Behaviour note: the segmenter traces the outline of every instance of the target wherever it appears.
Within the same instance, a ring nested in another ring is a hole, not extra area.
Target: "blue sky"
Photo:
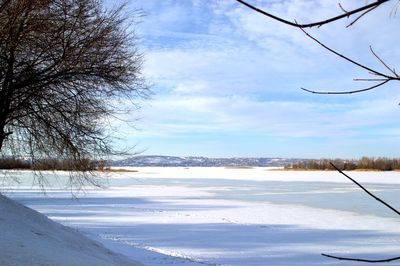
[[[143,103],[141,111],[130,114],[129,119],[136,119],[135,128],[121,126],[119,136],[126,142],[147,154],[189,156],[234,157],[296,157],[311,158],[328,157],[357,158],[364,155],[398,157],[400,145],[399,138],[400,97],[399,84],[394,82],[369,93],[344,96],[329,96],[309,94],[299,89],[303,87],[318,90],[340,90],[362,88],[365,84],[351,79],[370,77],[366,73],[328,53],[309,39],[300,31],[259,15],[241,6],[235,0],[147,0],[130,2],[128,9],[141,8],[146,14],[137,26],[140,50],[144,53],[145,59],[143,74],[152,86],[153,94],[151,99]],[[344,28],[350,20],[345,20],[317,29],[309,30],[319,39],[347,55],[380,70],[385,70],[369,52],[369,45],[394,68],[400,60],[400,51],[397,47],[400,36],[398,28],[400,16],[390,15],[395,3],[389,3],[363,18],[351,28]],[[308,22],[340,13],[337,1],[318,0],[248,0],[277,15],[301,22]],[[346,0],[340,2],[347,9],[355,8],[358,1]]]

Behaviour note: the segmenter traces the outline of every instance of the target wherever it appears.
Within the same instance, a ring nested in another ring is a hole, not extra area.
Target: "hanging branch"
[[[376,196],[363,186],[355,180],[346,174],[341,170],[334,164],[330,161],[330,165],[340,173],[351,181],[359,187],[370,196],[398,215],[400,216],[400,212],[389,204],[383,200]],[[373,263],[389,262],[391,261],[400,260],[400,256],[384,259],[374,260],[345,257],[335,256],[323,253],[321,253],[321,255],[327,257],[337,259],[339,260],[354,261]]]
[[[244,1],[240,0],[235,0],[245,6],[255,11],[256,12],[273,19],[285,24],[295,27],[299,28],[303,28],[320,27],[326,24],[351,16],[358,13],[363,12],[360,16],[356,18],[357,19],[348,25],[353,25],[356,21],[366,14],[382,4],[392,0],[378,0],[375,2],[347,12],[342,7],[343,14],[324,20],[316,22],[304,24],[300,24],[296,22],[292,22],[290,21],[274,15],[256,7]]]
[[[331,166],[335,168],[336,170],[347,178],[359,187],[370,196],[374,198],[374,199],[378,201],[385,206],[400,216],[400,212],[396,209],[387,203],[383,200],[373,194],[369,191],[363,186],[355,180],[346,174],[335,165],[331,162],[330,161]]]

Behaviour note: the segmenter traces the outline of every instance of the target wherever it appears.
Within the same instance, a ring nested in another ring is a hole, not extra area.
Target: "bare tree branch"
[[[363,186],[355,180],[346,174],[341,170],[334,164],[330,161],[330,165],[340,173],[351,181],[359,187],[370,196],[398,215],[400,215],[400,212],[396,209],[387,203],[383,200],[376,196]],[[345,257],[329,255],[330,254],[321,253],[321,255],[327,257],[340,260],[351,261],[355,261],[373,263],[392,262],[390,261],[400,260],[400,256],[396,257],[389,258],[376,260]]]
[[[390,79],[384,79],[384,81],[382,82],[367,88],[357,90],[343,91],[319,91],[311,90],[304,88],[300,88],[303,90],[310,93],[317,94],[324,94],[337,95],[352,94],[364,92],[371,90],[372,90],[385,84],[392,80]],[[372,81],[371,79],[370,81]]]
[[[359,93],[375,89],[391,81],[395,80],[400,81],[400,78],[393,68],[392,70],[373,50],[370,45],[370,49],[372,53],[389,71],[393,75],[389,75],[379,71],[371,68],[352,59],[344,55],[329,47],[317,39],[301,28],[300,30],[308,37],[321,46],[325,49],[339,57],[356,66],[367,71],[369,74],[381,77],[381,79],[354,79],[360,81],[383,81],[379,83],[363,89],[353,90],[349,90],[337,92],[333,91],[318,91],[301,88],[303,90],[310,93],[319,94],[350,94]]]
[[[374,81],[384,81],[388,79],[380,78],[354,78],[353,81],[369,81],[367,82]]]
[[[391,77],[385,74],[373,69],[366,66],[340,53],[336,51],[324,44],[320,41],[311,35],[303,29],[301,29],[305,35],[311,39],[330,52],[359,67],[370,72],[382,77],[388,78],[392,78]]]
[[[347,178],[359,187],[370,196],[388,208],[400,216],[400,212],[396,209],[387,203],[383,200],[376,196],[355,180],[346,174],[332,163],[330,163],[336,170]]]
[[[354,20],[349,24],[345,27],[347,28],[352,26],[353,25],[360,19],[367,14],[372,11],[379,6],[374,6],[369,9],[365,11],[361,14]]]
[[[305,24],[300,24],[296,22],[292,22],[290,21],[274,15],[256,7],[256,6],[252,5],[245,1],[241,0],[236,0],[236,1],[258,13],[288,25],[299,28],[304,28],[319,27],[332,22],[342,19],[367,10],[368,11],[360,15],[356,20],[363,16],[370,11],[371,8],[375,8],[386,2],[390,1],[392,0],[377,0],[377,1],[353,10],[346,12],[343,14],[324,20],[316,22]],[[343,12],[345,10],[342,8]]]
[[[243,0],[235,0],[239,3],[255,11],[280,22],[300,29],[308,37],[328,51],[356,66],[367,71],[369,74],[381,77],[376,79],[353,79],[357,81],[380,81],[380,83],[361,89],[340,91],[339,92],[331,91],[319,91],[302,88],[301,89],[309,93],[322,94],[348,94],[359,93],[375,89],[391,81],[395,80],[400,81],[400,76],[391,68],[375,53],[371,47],[370,48],[372,54],[383,64],[385,68],[389,70],[390,74],[386,74],[382,72],[367,66],[340,53],[326,45],[304,30],[305,28],[309,28],[317,26],[321,26],[343,18],[353,16],[351,15],[359,14],[357,18],[352,21],[347,27],[351,26],[364,16],[378,7],[382,4],[391,0],[378,0],[372,3],[347,12],[339,2],[339,8],[343,11],[343,14],[324,20],[307,24],[301,24],[296,21],[292,22],[267,12],[254,6]]]
[[[394,77],[399,78],[400,78],[400,76],[396,73],[394,69],[392,69],[377,55],[372,48],[372,46],[369,46],[371,53],[381,62],[383,66],[389,70],[394,76]]]
[[[348,12],[349,11],[345,10],[341,4],[342,3],[338,3],[339,8],[345,13],[347,14]]]
[[[352,261],[364,262],[371,263],[378,263],[389,262],[397,260],[400,260],[400,257],[395,257],[384,259],[374,260],[366,259],[362,259],[346,257],[335,256],[323,253],[321,253],[321,255],[326,257],[335,259],[339,260]]]

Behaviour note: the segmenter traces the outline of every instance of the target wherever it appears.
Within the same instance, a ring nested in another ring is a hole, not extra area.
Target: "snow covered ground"
[[[106,190],[89,189],[72,197],[70,191],[60,186],[67,177],[65,173],[59,173],[57,180],[44,196],[40,190],[31,186],[33,175],[29,172],[7,172],[8,177],[19,177],[21,184],[9,182],[10,178],[4,180],[3,193],[63,224],[74,228],[89,237],[99,241],[112,250],[121,253],[146,265],[273,265],[366,265],[358,262],[344,262],[322,257],[320,253],[376,259],[400,255],[400,219],[380,205],[336,172],[318,172],[268,171],[264,168],[244,169],[204,168],[148,168],[144,167],[135,172],[110,174]],[[351,172],[352,176],[371,190],[399,208],[400,172]],[[398,261],[386,265],[399,265]]]
[[[89,265],[118,266],[139,266],[140,264],[136,263],[121,255],[107,249],[98,243],[83,236],[72,229],[50,220],[43,215],[18,203],[0,195],[0,226],[1,230],[0,239],[0,265],[7,266],[58,265],[57,266]]]

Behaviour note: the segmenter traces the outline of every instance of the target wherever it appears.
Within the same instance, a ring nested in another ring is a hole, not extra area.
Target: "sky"
[[[305,92],[299,88],[337,91],[362,88],[372,84],[365,82],[354,82],[353,78],[371,78],[368,73],[329,53],[299,30],[257,14],[233,0],[147,0],[128,2],[127,13],[139,7],[144,13],[135,29],[138,39],[138,47],[144,55],[143,75],[151,86],[152,94],[149,100],[141,102],[142,109],[129,114],[129,119],[134,122],[134,127],[120,125],[118,134],[120,140],[146,155],[201,156],[216,157],[356,158],[363,156],[376,156],[399,157],[400,140],[400,94],[398,81],[369,92],[351,95],[316,95]],[[363,17],[353,26],[345,28],[351,20],[347,19],[308,31],[318,39],[346,55],[381,71],[387,71],[370,52],[369,46],[394,69],[400,60],[400,52],[398,48],[400,14],[394,15],[396,1],[391,1]],[[311,22],[342,13],[336,0],[248,0],[253,4],[265,10],[293,21]],[[344,0],[340,4],[347,10],[355,8],[360,1]]]

